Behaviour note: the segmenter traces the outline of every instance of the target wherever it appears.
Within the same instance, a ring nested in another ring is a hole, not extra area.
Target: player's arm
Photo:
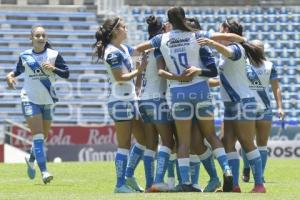
[[[270,81],[274,97],[276,101],[278,110],[278,114],[281,120],[282,119],[284,118],[284,113],[282,103],[282,96],[279,82],[276,69],[275,69],[273,65],[272,68],[270,77]]]
[[[206,45],[210,46],[214,48],[220,53],[224,56],[231,59],[231,60],[235,60],[233,61],[240,59],[242,54],[241,51],[241,50],[237,44],[233,44],[228,46],[226,46],[220,43],[210,39],[203,38],[198,40],[198,44],[202,45]]]
[[[216,78],[209,78],[208,83],[209,83],[209,87],[216,87],[220,86],[220,80]]]
[[[137,46],[134,47],[134,51],[133,55],[139,55],[140,53],[152,48],[156,48],[159,49],[161,45],[161,43],[162,35],[160,34],[155,36],[151,39],[152,40],[147,41],[137,45]]]
[[[16,69],[15,70],[8,73],[6,77],[6,81],[9,89],[15,89],[15,86],[16,82],[15,78],[24,72],[25,70],[24,66],[23,66],[21,58],[20,57],[16,66]]]
[[[52,68],[53,73],[54,73],[61,77],[62,78],[67,78],[65,79],[69,78],[69,73],[70,75],[68,67],[65,62],[63,58],[59,53],[55,61],[55,65],[53,67],[55,68]]]
[[[240,43],[248,41],[247,40],[246,38],[233,33],[224,33],[214,32],[210,34],[210,39],[214,40],[215,41],[222,41],[222,40]]]

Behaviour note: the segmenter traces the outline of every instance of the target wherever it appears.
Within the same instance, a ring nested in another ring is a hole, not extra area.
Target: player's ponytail
[[[103,59],[106,46],[110,43],[113,35],[113,31],[119,26],[120,22],[121,19],[118,17],[113,17],[106,20],[105,21],[103,25],[104,26],[100,26],[95,34],[96,41],[93,45],[93,47],[95,50],[94,54],[96,55],[98,59]]]
[[[246,55],[249,59],[250,63],[253,65],[258,66],[263,63],[264,60],[266,60],[263,49],[254,44],[252,44],[248,42],[243,42],[241,44],[245,50],[246,54]],[[232,18],[227,18],[222,24],[223,28],[227,28],[229,33],[234,33],[238,35],[243,36],[243,26],[236,20]]]
[[[161,19],[156,17],[152,15],[148,17],[147,16],[146,21],[148,25],[148,29],[149,39],[150,39],[156,35],[163,33],[164,31],[165,26],[163,24]]]
[[[167,14],[168,16],[168,21],[172,24],[173,28],[178,29],[183,31],[192,32],[197,31],[191,27],[186,23],[185,12],[183,8],[181,7],[172,7],[168,10]]]

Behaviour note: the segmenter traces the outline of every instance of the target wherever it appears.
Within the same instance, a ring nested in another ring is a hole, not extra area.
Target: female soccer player
[[[163,59],[159,49],[151,49],[147,51],[148,57],[148,62],[143,79],[143,91],[140,97],[139,104],[139,109],[144,122],[146,134],[147,148],[144,154],[144,158],[146,181],[146,188],[150,192],[164,192],[169,190],[168,185],[164,183],[164,177],[171,152],[174,145],[172,125],[171,126],[172,121],[167,103],[165,98],[167,86],[166,80],[158,76],[157,59]],[[147,18],[149,39],[165,31],[165,27],[161,20],[152,15]],[[154,160],[158,139],[158,135],[159,133],[162,143],[158,151],[155,179],[153,179],[154,175],[153,168],[154,170]]]
[[[21,53],[15,71],[10,72],[7,76],[7,83],[10,88],[15,88],[15,78],[25,72],[24,85],[21,91],[22,110],[32,134],[33,138],[32,152],[29,161],[26,157],[26,161],[28,166],[28,175],[31,179],[35,178],[34,160],[36,159],[40,170],[42,174],[42,179],[45,184],[49,183],[54,178],[48,171],[46,165],[46,160],[44,148],[44,144],[47,138],[51,126],[52,118],[52,106],[58,100],[56,96],[53,84],[55,81],[55,75],[65,78],[69,78],[69,70],[62,57],[56,50],[53,50],[47,40],[47,34],[44,28],[40,26],[32,28],[31,32],[32,48]]]
[[[142,156],[145,148],[144,133],[138,112],[137,101],[137,96],[135,91],[134,78],[144,70],[147,63],[147,59],[145,56],[135,70],[131,57],[134,53],[134,50],[130,47],[122,44],[127,37],[127,30],[124,21],[118,17],[113,17],[106,20],[96,33],[95,35],[97,42],[94,44],[98,58],[104,60],[106,65],[111,85],[111,93],[109,98],[108,109],[109,113],[115,124],[118,144],[118,148],[115,161],[117,180],[115,191],[117,193],[130,193],[142,190],[133,177],[132,178],[134,170]],[[128,160],[128,156],[131,143],[131,133],[137,133],[135,130],[141,131],[134,135],[138,142],[132,149]],[[125,175],[126,173],[127,180],[125,180]]]
[[[251,43],[258,47],[263,55],[263,63],[254,65],[251,65],[251,69],[248,76],[251,80],[252,85],[251,86],[256,92],[257,96],[257,100],[260,106],[258,109],[259,110],[257,118],[255,122],[256,139],[256,143],[261,156],[262,162],[262,174],[264,175],[265,168],[268,156],[267,145],[268,140],[272,125],[272,111],[270,99],[269,94],[269,84],[271,84],[272,91],[276,101],[278,109],[278,116],[282,121],[284,117],[284,111],[283,113],[280,85],[278,80],[276,68],[274,67],[272,62],[268,61],[265,57],[264,52],[264,46],[262,42],[258,40],[251,41]],[[244,164],[243,175],[243,180],[248,183],[250,176],[249,177],[250,169],[249,163],[244,153],[242,153]]]
[[[231,43],[223,41],[223,44],[217,42],[209,39],[202,39],[198,41],[200,45],[208,45],[213,46],[216,50],[222,54],[219,69],[219,73],[221,85],[221,96],[225,106],[224,117],[224,145],[226,149],[230,165],[233,172],[233,185],[234,183],[233,192],[240,192],[240,188],[238,184],[239,162],[239,157],[235,148],[236,138],[237,138],[247,153],[246,155],[253,170],[253,174],[255,179],[255,185],[251,192],[265,193],[266,191],[262,181],[262,163],[260,154],[253,141],[254,137],[254,132],[257,104],[254,91],[249,88],[249,69],[247,66],[247,58],[249,58],[251,64],[263,64],[263,57],[254,46],[246,42],[241,44],[237,43]],[[242,36],[243,28],[238,22],[232,19],[227,19],[222,23],[220,32],[231,33],[235,33]],[[228,128],[233,131],[227,131]]]
[[[170,88],[172,107],[172,114],[175,121],[178,137],[178,159],[181,178],[183,183],[178,190],[185,191],[195,191],[190,183],[189,176],[189,150],[190,148],[192,116],[197,116],[200,132],[204,134],[206,138],[213,148],[213,152],[217,158],[219,163],[222,168],[224,176],[224,183],[223,188],[224,192],[232,190],[232,176],[230,168],[229,168],[225,151],[221,142],[215,133],[213,115],[213,107],[210,98],[207,77],[213,77],[217,75],[217,70],[210,50],[206,47],[200,48],[197,43],[197,39],[201,37],[212,37],[215,39],[232,39],[233,34],[221,34],[217,33],[213,35],[203,31],[196,32],[185,23],[185,11],[180,7],[173,7],[168,10],[168,21],[172,24],[173,30],[168,33],[158,35],[152,38],[151,41],[138,45],[136,49],[139,51],[155,47],[160,49],[162,53],[169,71],[173,74],[182,74],[184,70],[188,69],[186,73],[194,77],[190,82],[183,82],[175,80],[170,81]],[[236,36],[237,41],[244,41],[244,38]]]

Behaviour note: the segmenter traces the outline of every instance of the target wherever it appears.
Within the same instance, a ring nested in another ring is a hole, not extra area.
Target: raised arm
[[[239,43],[246,42],[247,39],[246,38],[233,33],[225,33],[213,32],[212,34],[211,32],[210,39],[211,39],[215,41],[221,41],[223,40],[228,41],[235,42]]]

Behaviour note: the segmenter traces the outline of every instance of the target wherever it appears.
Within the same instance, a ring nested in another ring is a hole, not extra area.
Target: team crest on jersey
[[[246,68],[246,73],[247,77],[250,82],[249,86],[251,90],[252,89],[255,90],[259,90],[264,89],[264,88],[258,76],[254,70],[252,69],[251,65],[247,65]]]

